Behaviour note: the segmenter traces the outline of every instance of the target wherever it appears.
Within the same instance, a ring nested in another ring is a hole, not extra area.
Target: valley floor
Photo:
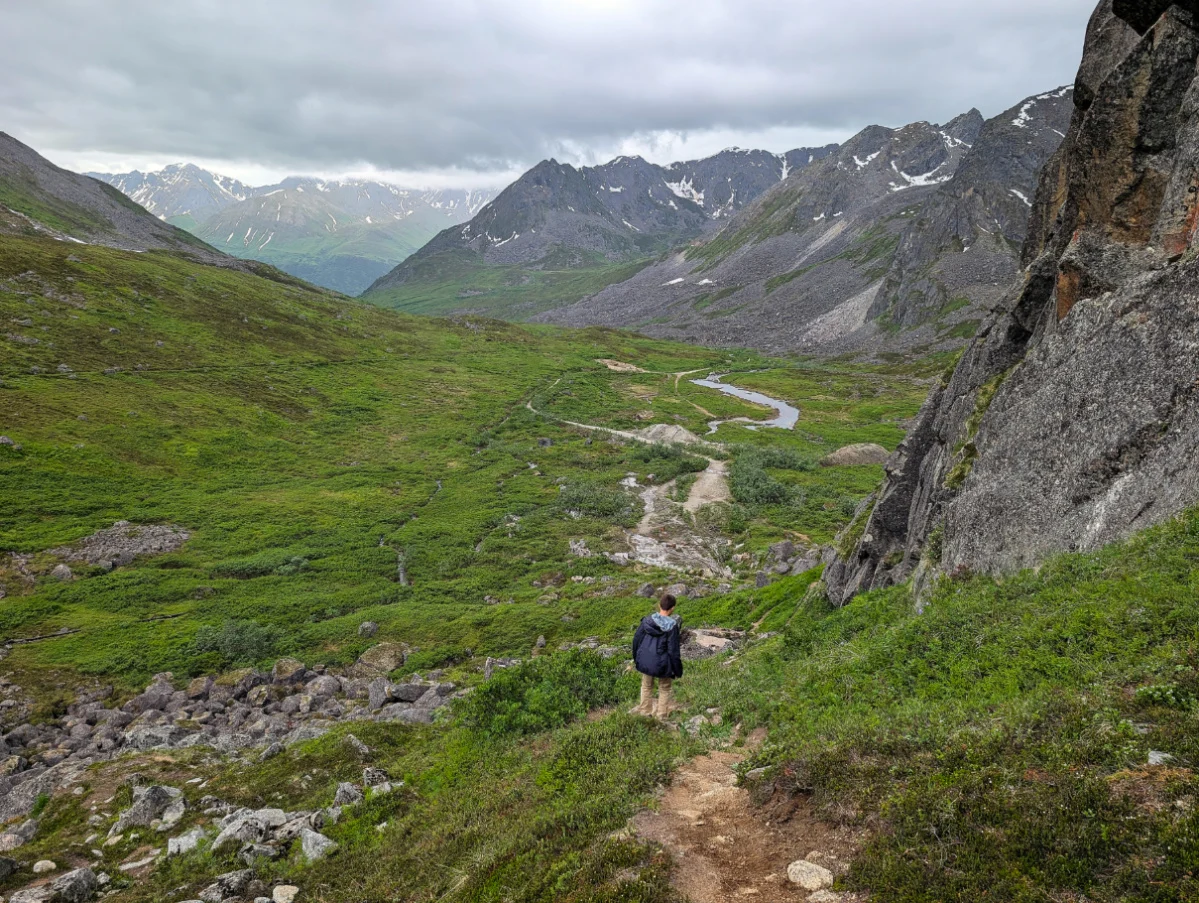
[[[0,314],[8,325],[0,387],[5,414],[0,445],[0,563],[5,781],[1,841],[19,867],[0,881],[0,894],[55,879],[71,866],[107,873],[116,901],[177,901],[222,895],[217,876],[241,874],[241,891],[299,886],[302,900],[661,902],[701,896],[695,876],[716,869],[726,898],[802,899],[785,873],[805,856],[837,878],[818,893],[905,902],[959,899],[1181,902],[1199,895],[1199,816],[1197,810],[1199,523],[1193,515],[1094,556],[1068,556],[1000,581],[962,575],[937,587],[919,616],[903,586],[831,610],[820,594],[817,548],[834,540],[881,478],[881,465],[820,466],[831,451],[866,442],[894,449],[947,360],[868,367],[839,362],[767,360],[596,330],[572,333],[465,318],[441,322],[399,316],[290,282],[207,268],[170,257],[15,238],[0,244]],[[627,715],[639,682],[622,667],[632,629],[656,592],[678,583],[686,626],[697,629],[672,726]],[[692,383],[682,374],[716,372],[801,409],[796,430],[749,430],[768,411]],[[629,558],[638,538],[704,546],[708,575]],[[273,824],[214,851],[214,837],[242,807]],[[712,446],[631,441],[620,434],[705,435],[709,421],[724,420]],[[135,823],[148,794],[183,803]],[[178,839],[194,829],[195,848],[178,852]],[[28,866],[45,858],[55,867],[37,877]]]

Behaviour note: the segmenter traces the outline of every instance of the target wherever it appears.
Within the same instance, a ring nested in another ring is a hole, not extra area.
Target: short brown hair
[[[660,609],[664,611],[672,611],[676,605],[677,601],[675,596],[668,593],[665,593],[660,597],[659,602]]]

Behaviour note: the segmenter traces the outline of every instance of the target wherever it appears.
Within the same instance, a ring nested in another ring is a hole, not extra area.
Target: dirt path
[[[703,449],[716,451],[723,446],[704,441],[685,433],[690,450],[704,457],[709,464],[692,485],[685,503],[679,504],[670,498],[676,485],[674,480],[662,485],[642,488],[633,483],[631,488],[641,489],[640,496],[644,504],[644,514],[636,529],[628,535],[630,557],[643,563],[683,571],[696,571],[715,578],[728,578],[732,574],[722,561],[721,545],[727,541],[697,533],[690,517],[707,504],[731,501],[731,493],[727,478],[727,462],[701,454]],[[564,425],[621,439],[649,444],[671,439],[659,433],[662,425],[635,432],[562,419],[538,410],[530,400],[525,407],[533,413]],[[676,379],[688,374],[679,373]],[[606,364],[619,362],[600,361]]]
[[[675,860],[674,886],[694,903],[796,903],[810,899],[810,893],[787,879],[789,864],[805,857],[836,873],[842,871],[860,839],[851,831],[834,827],[814,817],[807,800],[801,797],[782,805],[755,806],[748,791],[738,786],[734,768],[748,753],[719,750],[697,758],[680,768],[655,810],[641,812],[633,821],[633,831],[640,839],[661,845]],[[813,900],[850,902],[854,897],[818,890]]]
[[[727,478],[727,465],[725,461],[709,458],[708,468],[701,473],[691,488],[683,509],[694,515],[704,505],[721,502],[730,502],[732,498]]]

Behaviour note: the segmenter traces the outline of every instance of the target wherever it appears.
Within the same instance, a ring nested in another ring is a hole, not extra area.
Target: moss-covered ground
[[[592,634],[623,643],[646,603],[631,592],[634,582],[672,577],[568,556],[569,538],[612,549],[638,515],[636,499],[618,488],[624,474],[687,473],[686,453],[614,443],[529,412],[529,402],[559,418],[626,428],[673,422],[701,432],[707,420],[765,413],[689,383],[682,371],[738,370],[735,382],[797,403],[803,414],[795,434],[721,427],[743,496],[721,526],[752,553],[786,532],[830,540],[881,472],[820,469],[822,454],[853,440],[895,445],[942,361],[886,368],[769,361],[601,332],[531,331],[475,318],[436,322],[395,315],[296,284],[185,264],[174,258],[13,239],[0,244],[0,312],[8,335],[0,368],[1,432],[22,447],[0,446],[0,548],[25,555],[32,586],[6,557],[0,627],[7,638],[80,631],[15,648],[2,667],[52,705],[75,680],[102,676],[126,692],[160,669],[183,675],[239,663],[194,641],[200,628],[256,622],[262,646],[234,653],[261,663],[290,652],[311,663],[348,661],[364,647],[357,624],[377,620],[378,637],[417,645],[421,669],[446,665],[456,680],[477,684],[480,655],[526,652],[541,633],[550,647]],[[553,653],[493,679],[431,726],[353,724],[263,762],[191,750],[134,758],[95,769],[83,796],[59,795],[42,805],[40,832],[21,858],[93,861],[86,835],[105,830],[123,800],[116,777],[129,770],[240,804],[309,808],[330,803],[337,781],[357,779],[369,763],[405,786],[352,809],[328,832],[341,850],[316,866],[290,858],[263,867],[264,877],[297,882],[308,901],[673,901],[670,860],[622,830],[681,758],[764,726],[770,741],[745,767],[765,767],[759,790],[809,796],[825,817],[861,826],[869,838],[840,886],[882,901],[996,900],[1179,903],[1199,898],[1199,745],[1199,516],[1193,514],[1100,553],[1059,557],[1038,570],[1000,579],[968,577],[938,585],[918,614],[905,587],[875,592],[834,611],[811,589],[818,572],[683,603],[686,619],[771,633],[727,659],[693,663],[676,688],[686,716],[719,706],[725,722],[694,737],[622,714],[637,691],[632,677],[587,652]],[[81,565],[70,583],[48,580],[49,550],[121,520],[180,524],[194,535],[183,550],[104,573]],[[100,853],[124,901],[184,900],[238,861],[201,851],[131,880],[114,867],[147,840],[127,838]],[[626,360],[649,373],[613,373],[596,359]],[[350,729],[372,750],[365,758],[343,741]]]

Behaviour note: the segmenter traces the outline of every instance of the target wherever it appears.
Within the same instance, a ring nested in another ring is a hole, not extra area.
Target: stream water
[[[776,417],[768,421],[750,421],[746,418],[713,421],[709,423],[709,435],[716,432],[721,424],[734,422],[746,424],[748,429],[770,428],[795,429],[800,413],[799,409],[785,402],[760,393],[725,384],[721,381],[729,374],[713,374],[704,379],[690,380],[693,384],[717,390],[725,394],[753,403],[773,408],[776,412]]]

